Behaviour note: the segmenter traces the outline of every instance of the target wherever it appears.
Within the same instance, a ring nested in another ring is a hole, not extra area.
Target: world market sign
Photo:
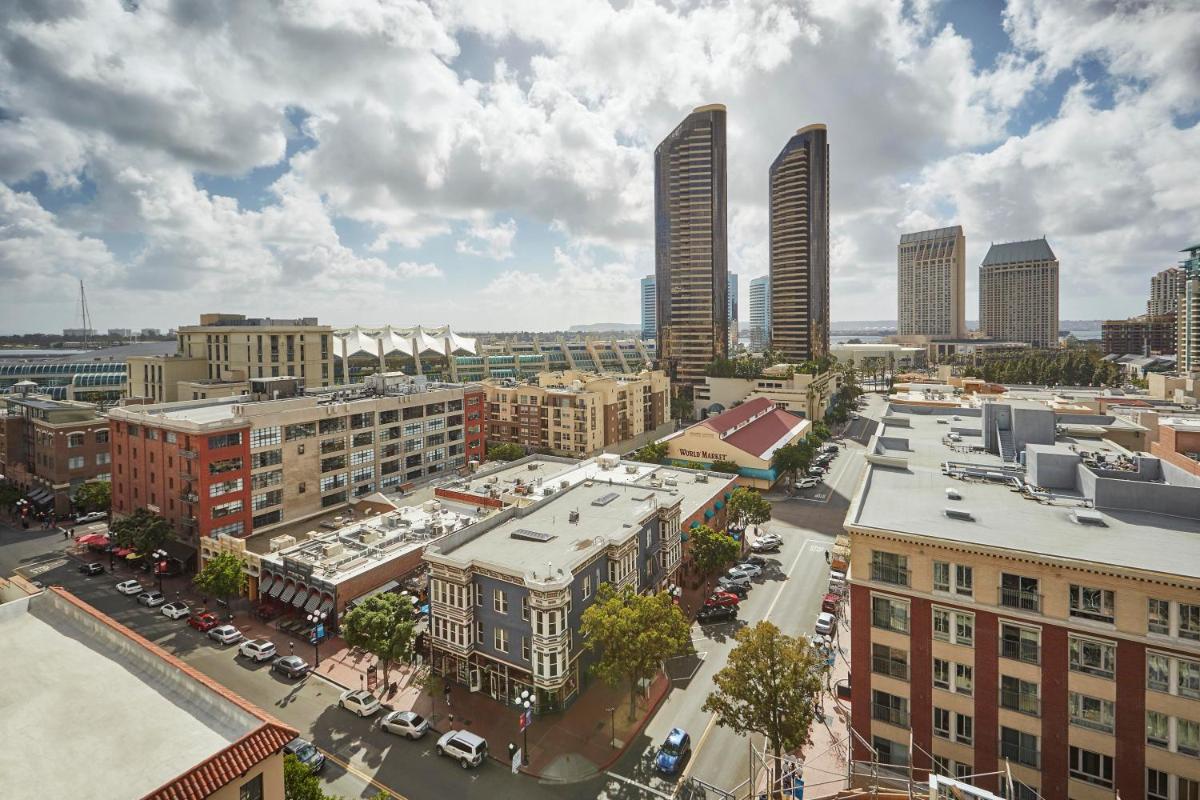
[[[693,458],[708,460],[725,460],[726,456],[716,453],[712,453],[705,451],[695,451],[681,448],[679,451],[682,456]]]

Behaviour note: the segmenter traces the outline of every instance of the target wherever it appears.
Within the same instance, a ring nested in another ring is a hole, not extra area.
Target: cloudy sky
[[[730,268],[747,279],[767,272],[766,169],[794,129],[826,122],[831,144],[834,320],[895,318],[895,243],[903,231],[961,222],[968,237],[968,317],[974,318],[977,266],[990,242],[1047,236],[1060,259],[1063,318],[1124,316],[1142,311],[1151,273],[1177,261],[1177,251],[1200,237],[1200,4],[1187,1],[951,0],[627,1],[426,0],[276,2],[124,0],[0,0],[0,331],[56,330],[73,323],[78,280],[85,280],[96,327],[171,327],[213,310],[277,316],[315,315],[332,324],[451,324],[462,330],[553,329],[574,323],[637,320],[637,278],[652,270],[652,149],[693,106],[716,101],[728,105]]]

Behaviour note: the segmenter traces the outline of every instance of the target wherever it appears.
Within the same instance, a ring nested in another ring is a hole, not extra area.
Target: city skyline
[[[680,10],[559,6],[535,29],[519,14],[478,15],[422,8],[414,37],[378,35],[403,28],[404,14],[350,15],[340,32],[316,9],[289,24],[247,8],[202,29],[146,3],[134,14],[99,5],[37,19],[15,12],[0,32],[9,53],[19,44],[37,52],[36,60],[0,56],[11,89],[0,126],[0,284],[23,299],[5,318],[5,332],[75,327],[70,299],[79,278],[87,282],[98,329],[125,324],[164,328],[238,296],[281,317],[315,313],[337,325],[392,319],[395,298],[403,297],[405,322],[488,330],[508,329],[506,298],[530,298],[526,328],[555,330],[575,321],[635,321],[637,281],[653,264],[652,151],[662,132],[700,102],[724,102],[730,113],[729,268],[747,283],[767,270],[765,167],[786,135],[807,119],[821,119],[843,135],[831,156],[831,318],[872,319],[895,298],[894,247],[899,233],[959,224],[969,231],[966,316],[976,319],[976,270],[990,243],[1049,236],[1064,264],[1063,318],[1116,318],[1139,312],[1125,302],[1194,239],[1196,190],[1184,177],[1195,172],[1198,107],[1184,44],[1195,9],[1130,10],[1108,25],[1099,9],[1021,3],[797,9],[790,6]],[[213,81],[198,65],[200,50],[222,53],[242,81]],[[636,28],[668,47],[621,48],[623,32]],[[263,31],[264,59],[251,62],[242,43],[249,30]],[[874,43],[866,62],[843,55],[845,42]],[[863,102],[864,82],[887,100]],[[98,99],[86,105],[63,100],[81,92]],[[819,65],[822,86],[803,81]],[[1089,31],[1060,42],[1063,30]],[[419,99],[407,86],[429,87]]]

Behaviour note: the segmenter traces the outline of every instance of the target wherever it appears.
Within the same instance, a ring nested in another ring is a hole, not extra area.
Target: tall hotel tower
[[[825,357],[829,351],[829,164],[826,125],[812,124],[800,129],[788,142],[769,169],[770,236],[770,340],[772,348],[781,352],[786,361],[793,363]]]
[[[717,358],[728,355],[727,222],[726,173],[726,108],[714,103],[697,108],[659,144],[655,152],[655,213],[658,358],[674,382],[687,387],[703,381],[706,366]]]
[[[898,250],[898,334],[903,335],[924,335],[958,339],[966,336],[965,315],[965,237],[961,225],[939,229],[902,234]]]

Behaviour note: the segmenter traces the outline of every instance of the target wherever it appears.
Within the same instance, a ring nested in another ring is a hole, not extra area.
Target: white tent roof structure
[[[399,354],[409,356],[430,354],[439,355],[467,354],[474,355],[478,353],[476,339],[455,334],[448,325],[432,328],[422,326],[400,327],[386,325],[381,327],[366,327],[358,326],[335,330],[333,334],[334,355],[340,358],[352,357],[361,355],[378,357]]]

